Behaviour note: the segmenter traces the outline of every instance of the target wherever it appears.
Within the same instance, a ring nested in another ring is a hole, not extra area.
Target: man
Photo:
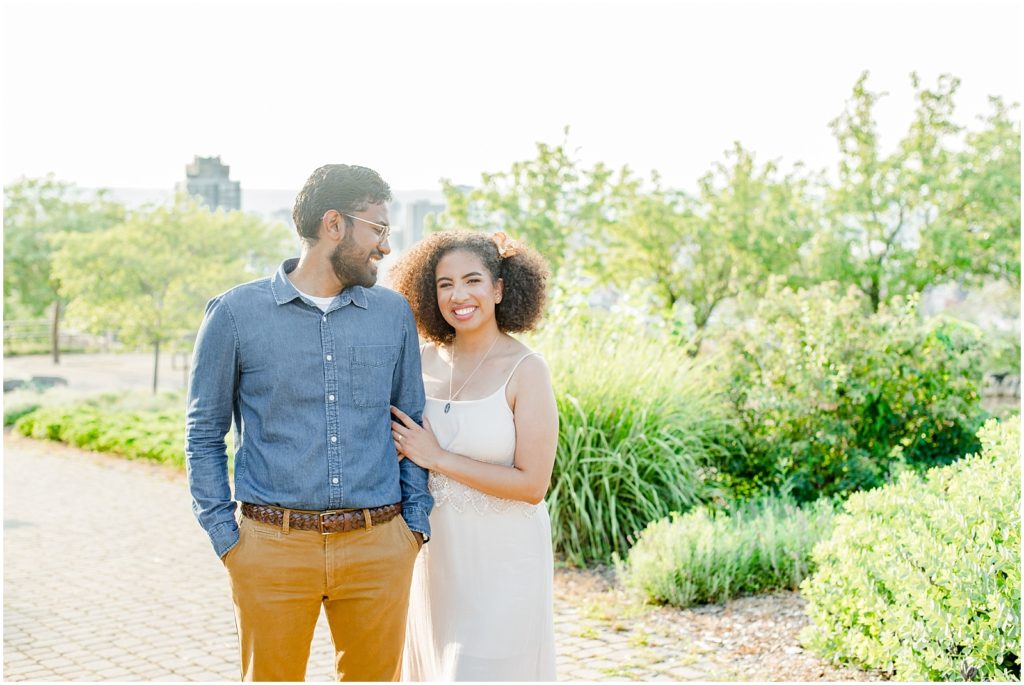
[[[400,295],[375,285],[379,259],[390,252],[388,214],[389,186],[371,169],[347,165],[326,165],[313,172],[296,199],[293,216],[302,245],[300,258],[285,260],[274,276],[239,286],[210,300],[195,346],[186,425],[186,457],[194,512],[228,571],[236,614],[243,680],[304,680],[313,631],[323,605],[335,644],[337,678],[360,681],[398,680],[412,569],[417,552],[429,534],[428,518],[433,502],[427,487],[427,472],[408,459],[398,460],[390,429],[390,403],[419,420],[424,403],[416,325],[408,304]],[[235,430],[234,497],[242,506],[239,520],[229,486],[225,436],[233,421]]]

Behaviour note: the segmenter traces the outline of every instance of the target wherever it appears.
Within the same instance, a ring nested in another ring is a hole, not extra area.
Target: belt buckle
[[[322,535],[326,535],[330,534],[329,532],[324,530],[324,517],[333,514],[337,512],[330,511],[318,512],[318,519],[319,531]]]

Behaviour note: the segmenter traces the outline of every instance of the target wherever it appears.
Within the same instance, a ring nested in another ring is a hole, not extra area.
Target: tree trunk
[[[152,391],[154,395],[157,394],[158,382],[158,373],[160,350],[160,341],[158,339],[154,341],[154,354],[153,377]]]
[[[54,301],[53,314],[51,324],[51,350],[53,363],[58,366],[60,362],[59,335],[59,325],[61,310],[61,302],[59,298]]]
[[[872,282],[869,294],[872,310],[873,313],[877,313],[879,308],[881,299],[880,290],[880,284],[878,278],[872,278]]]

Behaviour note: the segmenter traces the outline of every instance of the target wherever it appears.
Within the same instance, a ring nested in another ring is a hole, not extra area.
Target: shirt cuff
[[[217,556],[221,558],[236,545],[240,537],[239,530],[236,522],[232,520],[215,526],[208,531],[208,535],[211,541]]]
[[[402,515],[406,523],[411,531],[420,533],[423,537],[425,542],[430,539],[430,531],[429,518],[420,508],[403,504]]]

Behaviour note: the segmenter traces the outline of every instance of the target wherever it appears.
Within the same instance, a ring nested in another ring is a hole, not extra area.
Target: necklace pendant
[[[444,411],[445,414],[449,413],[451,407],[451,403],[449,402],[445,404]]]

